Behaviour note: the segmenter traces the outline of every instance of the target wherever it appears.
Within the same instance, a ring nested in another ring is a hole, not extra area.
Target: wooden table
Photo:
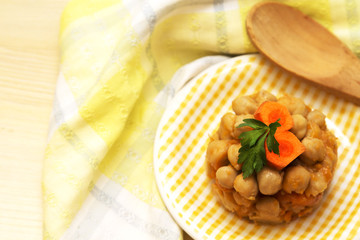
[[[68,0],[1,0],[0,5],[0,239],[8,240],[19,239],[23,240],[42,239],[42,219],[41,182],[43,155],[47,137],[47,132],[58,69],[58,36],[60,15],[65,5]]]
[[[54,92],[57,78],[59,57],[58,50],[58,42],[59,22],[62,11],[68,0],[1,0],[0,5],[0,240],[25,240],[42,239],[42,206],[41,181],[43,161],[43,155],[47,139],[47,134]],[[185,239],[191,239],[189,236],[185,235]]]

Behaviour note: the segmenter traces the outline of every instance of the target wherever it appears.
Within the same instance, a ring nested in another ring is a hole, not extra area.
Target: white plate
[[[159,125],[155,140],[154,155],[154,164],[156,180],[163,200],[171,214],[181,227],[195,239],[325,239],[353,239],[360,236],[360,152],[359,142],[360,108],[348,102],[339,99],[301,81],[285,72],[258,55],[248,55],[231,59],[207,69],[179,92],[165,112]],[[219,204],[211,193],[210,182],[206,175],[205,154],[208,142],[208,136],[217,129],[222,115],[231,109],[231,102],[236,96],[241,95],[251,94],[262,89],[267,90],[278,96],[287,93],[300,98],[313,108],[321,109],[328,116],[327,123],[329,127],[339,139],[338,164],[333,180],[319,209],[310,216],[296,220],[287,225],[271,226],[255,225],[239,218],[235,215],[228,212]]]

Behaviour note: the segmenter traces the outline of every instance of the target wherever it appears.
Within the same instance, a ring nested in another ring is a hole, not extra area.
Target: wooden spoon
[[[284,4],[271,2],[267,2],[258,4],[251,9],[247,18],[246,25],[249,36],[253,43],[259,50],[262,53],[276,64],[294,74],[316,84],[327,90],[348,100],[360,105],[360,60],[352,53],[350,49],[331,33],[322,26],[298,10]]]

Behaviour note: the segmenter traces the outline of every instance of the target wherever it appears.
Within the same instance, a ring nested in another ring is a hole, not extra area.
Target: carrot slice
[[[275,133],[275,137],[279,144],[279,150],[280,156],[272,152],[269,152],[269,151],[265,142],[265,146],[267,162],[268,164],[278,170],[280,170],[285,167],[305,151],[305,147],[303,145],[296,136],[292,133],[288,131],[284,131],[282,132],[277,132]]]
[[[262,103],[257,110],[254,115],[255,119],[259,120],[268,125],[280,119],[279,122],[281,126],[277,128],[277,132],[288,130],[292,128],[293,126],[293,121],[291,116],[288,110],[285,105],[275,102],[265,101],[267,102]]]

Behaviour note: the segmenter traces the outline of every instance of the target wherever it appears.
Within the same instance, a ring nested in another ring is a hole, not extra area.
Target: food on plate
[[[253,95],[237,97],[232,103],[233,112],[228,112],[221,118],[220,125],[217,131],[210,139],[206,155],[206,161],[209,177],[213,180],[212,189],[219,202],[229,211],[254,222],[276,224],[287,222],[311,214],[320,204],[321,200],[333,177],[337,161],[337,144],[335,136],[327,128],[324,114],[318,110],[313,110],[300,99],[287,95],[278,98],[266,91],[261,91]]]

